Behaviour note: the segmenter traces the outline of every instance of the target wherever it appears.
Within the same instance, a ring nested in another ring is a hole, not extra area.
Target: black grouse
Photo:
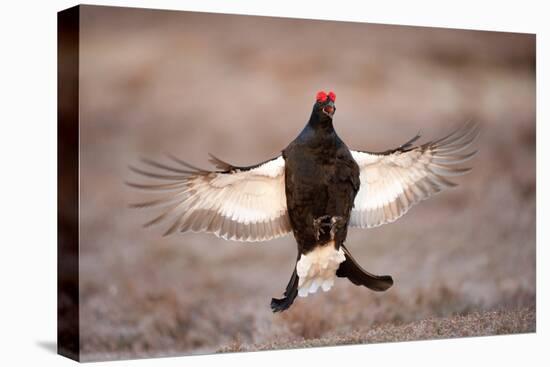
[[[377,291],[385,291],[393,285],[392,276],[371,274],[360,267],[344,244],[349,227],[369,228],[392,222],[404,214],[415,204],[446,188],[456,186],[447,177],[466,173],[471,169],[455,167],[473,157],[477,151],[466,152],[478,135],[479,129],[473,124],[467,124],[443,138],[420,145],[412,144],[421,137],[416,136],[399,147],[382,152],[350,151],[334,130],[335,94],[321,91],[317,95],[309,121],[299,135],[276,158],[251,166],[234,166],[210,154],[210,160],[218,170],[204,170],[170,155],[171,164],[144,159],[143,163],[150,169],[130,167],[136,173],[163,182],[127,183],[136,188],[166,193],[158,199],[131,205],[135,207],[162,206],[162,212],[144,226],[170,221],[165,236],[177,232],[209,232],[225,239],[240,241],[265,241],[293,232],[298,246],[298,254],[292,275],[282,298],[271,300],[272,311],[277,312],[289,309],[297,296],[304,297],[320,289],[327,291],[333,286],[335,277],[346,277],[353,283]]]

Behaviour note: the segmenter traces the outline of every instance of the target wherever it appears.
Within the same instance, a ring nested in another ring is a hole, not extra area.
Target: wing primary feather
[[[165,155],[170,159],[179,164],[183,166],[194,170],[198,172],[194,172],[197,174],[209,173],[209,171],[196,166],[191,164],[187,162],[182,160],[174,155],[170,154]]]
[[[467,131],[463,134],[450,141],[443,144],[431,145],[435,151],[440,151],[449,150],[455,148],[461,148],[469,144],[477,138],[479,134],[480,130],[477,126],[471,130]]]
[[[144,226],[146,228],[161,222],[162,221],[169,216],[169,214],[174,210],[168,210],[164,212],[151,220],[143,224],[143,228]]]
[[[468,139],[468,141],[463,143],[462,145],[445,147],[441,147],[436,149],[435,152],[437,155],[450,154],[455,154],[459,153],[468,149],[475,143],[477,136],[473,136],[472,138]]]
[[[209,157],[209,161],[217,168],[223,171],[230,171],[236,168],[232,165],[226,162],[215,156],[211,153],[208,153]]]
[[[418,131],[418,133],[412,138],[408,141],[403,144],[396,149],[399,150],[408,148],[413,145],[413,143],[417,141],[421,136],[420,131]]]
[[[450,155],[436,154],[432,159],[432,161],[440,164],[451,165],[461,164],[469,160],[477,154],[478,152],[479,151],[475,150],[471,152],[466,154],[458,155]]]
[[[463,175],[471,171],[472,168],[459,168],[446,166],[433,163],[431,163],[428,168],[430,171],[434,173],[439,175],[452,177],[453,176],[458,176]]]
[[[428,144],[435,145],[442,144],[446,144],[446,140],[447,142],[449,138],[456,136],[454,135],[460,135],[465,133],[471,128],[476,125],[470,122],[466,122],[466,123],[460,126],[454,130],[449,134],[445,136],[430,143]]]
[[[130,204],[129,207],[132,208],[143,208],[152,207],[164,204],[166,204],[170,203],[175,200],[179,200],[181,199],[177,196],[173,195],[174,196],[165,197],[158,199],[144,202],[134,203]]]
[[[161,184],[139,184],[127,181],[125,184],[131,187],[138,189],[153,191],[167,191],[179,189],[188,185],[188,183],[186,182],[181,182]]]
[[[177,230],[180,224],[180,222],[185,213],[181,213],[175,220],[171,226],[163,233],[163,237],[169,236]]]
[[[166,165],[152,160],[147,158],[141,158],[140,160],[144,163],[153,167],[177,173],[180,173],[188,175],[189,174],[195,174],[198,172],[195,170],[183,170]]]
[[[132,166],[129,166],[129,169],[136,173],[152,178],[162,179],[165,180],[169,180],[184,181],[190,177],[186,175],[184,176],[180,176],[159,174],[151,172],[145,171],[136,167]]]

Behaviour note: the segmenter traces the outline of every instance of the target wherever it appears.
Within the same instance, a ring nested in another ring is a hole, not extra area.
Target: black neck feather
[[[316,130],[316,131],[330,133],[334,131],[332,118],[328,116],[321,113],[321,114],[315,110],[313,110],[307,125]]]

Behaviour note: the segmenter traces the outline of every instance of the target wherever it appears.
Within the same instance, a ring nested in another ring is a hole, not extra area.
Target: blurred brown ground
[[[81,343],[84,360],[331,344],[349,342],[404,340],[437,337],[422,324],[454,317],[476,328],[459,327],[447,336],[535,331],[535,37],[531,35],[176,12],[84,6],[81,20],[81,239]],[[477,120],[483,127],[473,172],[457,180],[461,186],[420,204],[395,223],[370,230],[350,230],[347,245],[368,271],[394,275],[395,286],[380,295],[340,279],[333,290],[298,300],[289,312],[273,315],[268,305],[272,296],[280,296],[293,268],[296,252],[293,237],[255,244],[230,242],[200,233],[161,238],[162,228],[144,229],[140,227],[153,213],[128,209],[128,204],[144,197],[123,184],[125,180],[134,178],[126,167],[143,156],[158,158],[169,152],[206,167],[208,151],[236,164],[252,164],[274,156],[296,136],[308,119],[317,89],[333,89],[337,95],[336,130],[351,148],[375,151],[395,147],[421,131],[425,139],[438,137],[464,121]],[[480,313],[492,327],[479,328]]]

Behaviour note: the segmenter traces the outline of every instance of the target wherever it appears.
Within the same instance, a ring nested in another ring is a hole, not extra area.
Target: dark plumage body
[[[282,153],[285,160],[285,184],[288,212],[300,254],[309,252],[317,246],[331,240],[328,231],[323,232],[318,240],[312,224],[315,219],[326,215],[332,217],[338,216],[344,219],[341,227],[336,232],[335,242],[338,248],[345,240],[347,233],[347,223],[349,219],[355,196],[359,189],[359,168],[348,148],[335,132],[331,121],[320,121],[314,112],[309,122],[301,133]]]
[[[360,188],[359,167],[345,143],[340,139],[333,127],[332,116],[324,112],[325,104],[316,103],[306,126],[294,141],[289,144],[283,151],[285,162],[285,189],[289,218],[298,247],[297,262],[302,255],[324,246],[334,239],[334,249],[343,248],[346,260],[340,264],[336,273],[338,277],[346,277],[356,285],[363,285],[374,290],[385,290],[393,284],[391,276],[378,276],[368,273],[358,265],[344,245],[355,197]],[[282,299],[272,299],[271,306],[274,312],[284,311],[291,306],[298,293],[298,279],[296,265]],[[326,226],[334,228],[332,235],[329,230],[321,231],[313,225],[315,219],[326,217],[323,221]],[[335,224],[330,222],[332,217],[340,220]]]

